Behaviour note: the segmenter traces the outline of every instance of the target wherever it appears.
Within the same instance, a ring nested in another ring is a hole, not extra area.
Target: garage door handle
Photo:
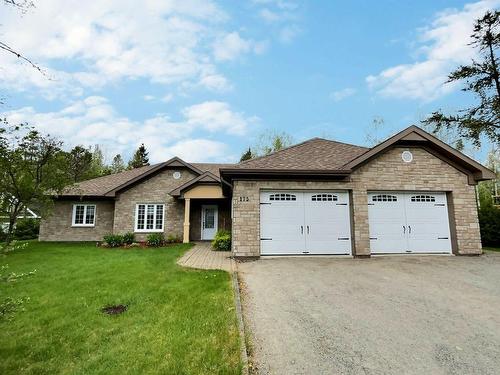
[[[307,234],[309,234],[310,230],[309,225],[307,225]]]
[[[411,234],[411,226],[408,226],[409,230],[409,234]]]
[[[405,235],[406,229],[406,228],[403,224],[402,228],[403,226],[403,232]]]
[[[301,228],[301,234],[305,233],[304,232],[303,229],[304,229],[302,225]]]

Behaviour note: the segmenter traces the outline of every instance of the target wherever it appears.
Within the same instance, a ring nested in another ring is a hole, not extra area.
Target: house
[[[340,254],[367,257],[373,254],[396,253],[449,253],[467,255],[482,253],[474,185],[479,181],[494,178],[493,172],[417,127],[412,126],[372,148],[368,148],[317,138],[312,139],[266,156],[256,158],[237,164],[188,163],[176,157],[162,163],[77,183],[55,198],[55,207],[52,215],[41,220],[40,241],[99,241],[107,233],[135,232],[137,238],[143,241],[148,233],[158,232],[180,235],[185,242],[212,239],[218,229],[232,230],[233,252],[236,257],[256,257],[264,255]]]

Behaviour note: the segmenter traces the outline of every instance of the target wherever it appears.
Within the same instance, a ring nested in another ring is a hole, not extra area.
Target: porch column
[[[190,198],[185,198],[185,210],[184,215],[183,236],[183,243],[189,243],[190,220]]]

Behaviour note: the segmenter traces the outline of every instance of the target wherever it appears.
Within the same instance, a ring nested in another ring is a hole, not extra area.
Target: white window
[[[372,196],[372,201],[385,202],[396,202],[397,200],[397,196],[393,195],[379,194],[381,195],[378,195]]]
[[[92,204],[73,204],[72,226],[91,227],[95,226],[96,205]]]
[[[135,232],[162,232],[164,224],[164,204],[137,204],[135,214]]]
[[[269,200],[272,201],[296,201],[296,195],[292,194],[288,194],[283,193],[279,194],[271,194]]]
[[[328,194],[324,193],[325,194],[316,194],[311,196],[311,200],[314,201],[338,201],[338,197],[337,196],[332,194]]]
[[[430,195],[417,195],[411,197],[411,202],[435,202],[435,197]]]

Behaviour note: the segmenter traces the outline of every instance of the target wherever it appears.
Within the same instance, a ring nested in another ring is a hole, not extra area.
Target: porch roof
[[[185,194],[196,191],[197,194],[193,194],[193,198],[223,198],[225,197],[222,191],[221,184],[226,184],[225,182],[221,182],[220,178],[209,171],[207,171],[195,178],[176,188],[169,192],[170,195],[177,198],[183,199]],[[208,189],[199,189],[200,186],[213,187]]]

